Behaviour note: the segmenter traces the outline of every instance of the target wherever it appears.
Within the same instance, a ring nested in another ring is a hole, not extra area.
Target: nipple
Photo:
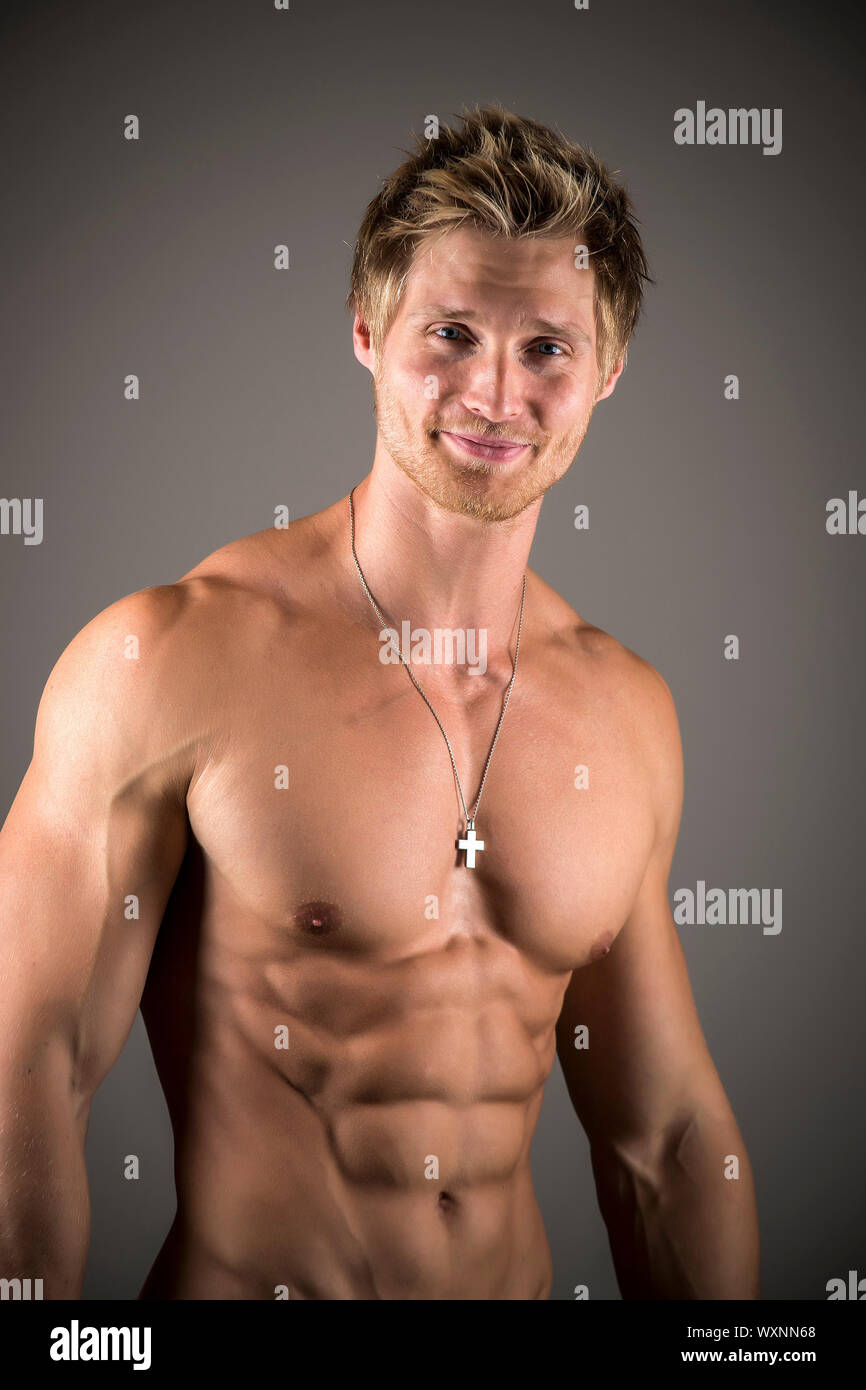
[[[323,900],[315,900],[301,904],[294,913],[294,923],[297,930],[308,936],[325,936],[337,929],[340,924],[340,915],[336,905]]]
[[[609,952],[614,939],[614,934],[611,932],[607,932],[600,937],[592,946],[590,952],[590,961],[593,962],[606,956]]]

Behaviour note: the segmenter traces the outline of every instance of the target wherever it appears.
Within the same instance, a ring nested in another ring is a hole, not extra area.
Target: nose
[[[484,417],[492,422],[514,420],[522,414],[524,408],[521,396],[520,367],[507,350],[498,351],[483,351],[473,355],[465,364],[468,374],[462,395],[462,401],[467,411]]]

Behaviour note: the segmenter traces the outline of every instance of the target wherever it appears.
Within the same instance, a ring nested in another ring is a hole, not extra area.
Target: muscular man
[[[531,1178],[528,1151],[556,1052],[590,1145],[598,1193],[624,1298],[758,1298],[758,1240],[752,1174],[742,1138],[702,1035],[666,893],[683,796],[681,750],[672,695],[653,667],[576,612],[526,565],[544,493],[569,470],[597,401],[612,395],[638,315],[646,264],[625,193],[589,153],[533,122],[487,107],[420,146],[368,207],[351,272],[355,355],[373,374],[378,432],[372,471],[325,511],[226,545],[181,578],[113,603],[74,638],[49,677],[38,714],[33,758],[2,833],[0,1273],[43,1278],[46,1298],[80,1296],[90,1211],[83,1147],[92,1096],[121,1050],[140,1002],[175,1132],[177,1216],[141,1294],[150,1299],[535,1299],[549,1296],[552,1261]],[[414,641],[405,657],[432,710],[383,636],[381,618]],[[425,662],[415,635],[440,631],[440,660]],[[460,633],[485,660],[461,661]]]

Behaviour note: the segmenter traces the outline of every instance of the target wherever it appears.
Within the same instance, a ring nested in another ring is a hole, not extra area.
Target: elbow
[[[706,1181],[708,1166],[717,1168],[719,1177],[737,1178],[749,1161],[742,1138],[730,1107],[695,1105],[681,1109],[665,1123],[626,1138],[597,1138],[589,1142],[595,1175],[608,1185],[626,1182],[649,1199],[660,1196],[666,1187],[677,1187]]]

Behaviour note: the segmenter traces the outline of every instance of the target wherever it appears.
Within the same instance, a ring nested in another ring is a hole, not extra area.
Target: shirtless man
[[[0,1275],[43,1278],[46,1298],[80,1297],[90,1221],[84,1143],[92,1095],[120,1053],[140,1002],[175,1132],[177,1216],[140,1296],[165,1299],[538,1299],[550,1294],[552,1261],[530,1174],[530,1142],[556,1052],[590,1144],[597,1189],[624,1298],[758,1298],[758,1237],[752,1176],[745,1146],[701,1032],[666,892],[683,796],[681,750],[671,692],[651,666],[577,613],[526,566],[543,495],[571,466],[596,402],[613,393],[639,306],[644,261],[626,197],[591,156],[533,123],[488,107],[423,144],[369,207],[356,248],[352,294],[355,356],[373,372],[378,432],[372,470],[353,491],[356,567],[348,496],[318,514],[227,544],[175,583],[130,595],[102,612],[69,644],[48,680],[38,714],[33,758],[0,837],[0,1115]],[[400,662],[382,661],[381,625],[363,585],[392,625],[487,634],[486,663],[410,662],[442,728]],[[461,793],[470,819],[516,657],[518,668],[480,799],[471,851]],[[518,223],[528,206],[543,236],[516,235]]]

